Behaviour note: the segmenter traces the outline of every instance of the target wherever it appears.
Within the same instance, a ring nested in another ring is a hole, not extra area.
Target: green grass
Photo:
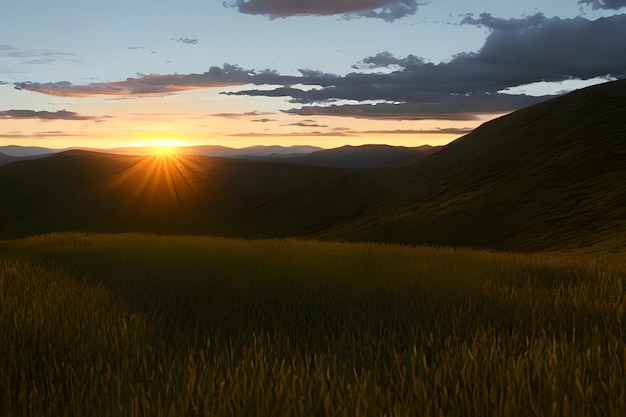
[[[162,237],[136,234],[92,235],[67,233],[0,242],[0,415],[161,416],[290,416],[488,416],[623,416],[626,412],[626,348],[623,337],[626,326],[626,257],[622,254],[547,253],[527,254],[373,244],[326,243],[289,240],[252,241],[197,237]]]

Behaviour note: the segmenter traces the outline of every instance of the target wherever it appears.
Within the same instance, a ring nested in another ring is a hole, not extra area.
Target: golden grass
[[[316,416],[489,416],[626,416],[626,347],[624,343],[626,260],[625,254],[603,255],[555,253],[526,254],[368,244],[348,244],[293,241],[249,241],[212,238],[111,235],[56,234],[0,243],[0,415],[49,416]]]

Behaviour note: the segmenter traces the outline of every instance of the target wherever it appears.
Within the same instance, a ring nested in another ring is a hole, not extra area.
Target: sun
[[[182,146],[181,142],[173,139],[156,139],[152,141],[150,146],[152,154],[159,156],[174,156],[178,151],[178,147]]]

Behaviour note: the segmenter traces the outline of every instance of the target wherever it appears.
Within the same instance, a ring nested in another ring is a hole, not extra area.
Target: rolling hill
[[[204,234],[253,238],[294,236],[319,239],[379,241],[526,250],[566,249],[581,248],[618,250],[626,245],[626,117],[626,80],[586,88],[491,121],[429,157],[409,165],[371,170],[308,166],[300,164],[258,162],[193,155],[163,156],[126,156],[80,151],[65,152],[41,159],[0,166],[0,235],[13,236],[61,230],[122,231]]]
[[[434,147],[426,145],[419,147],[411,147],[380,145],[371,145],[351,146],[347,145],[339,148],[320,150],[310,153],[306,155],[275,159],[276,161],[328,167],[365,169],[386,167],[400,165],[404,165],[416,162],[429,156],[441,149],[441,147]]]

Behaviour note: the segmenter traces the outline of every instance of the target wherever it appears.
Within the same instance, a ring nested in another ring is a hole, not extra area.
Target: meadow
[[[626,291],[626,253],[522,253],[361,243],[340,243],[291,240],[253,240],[132,234],[113,235],[61,233],[0,242],[0,416],[619,416],[626,415]]]

